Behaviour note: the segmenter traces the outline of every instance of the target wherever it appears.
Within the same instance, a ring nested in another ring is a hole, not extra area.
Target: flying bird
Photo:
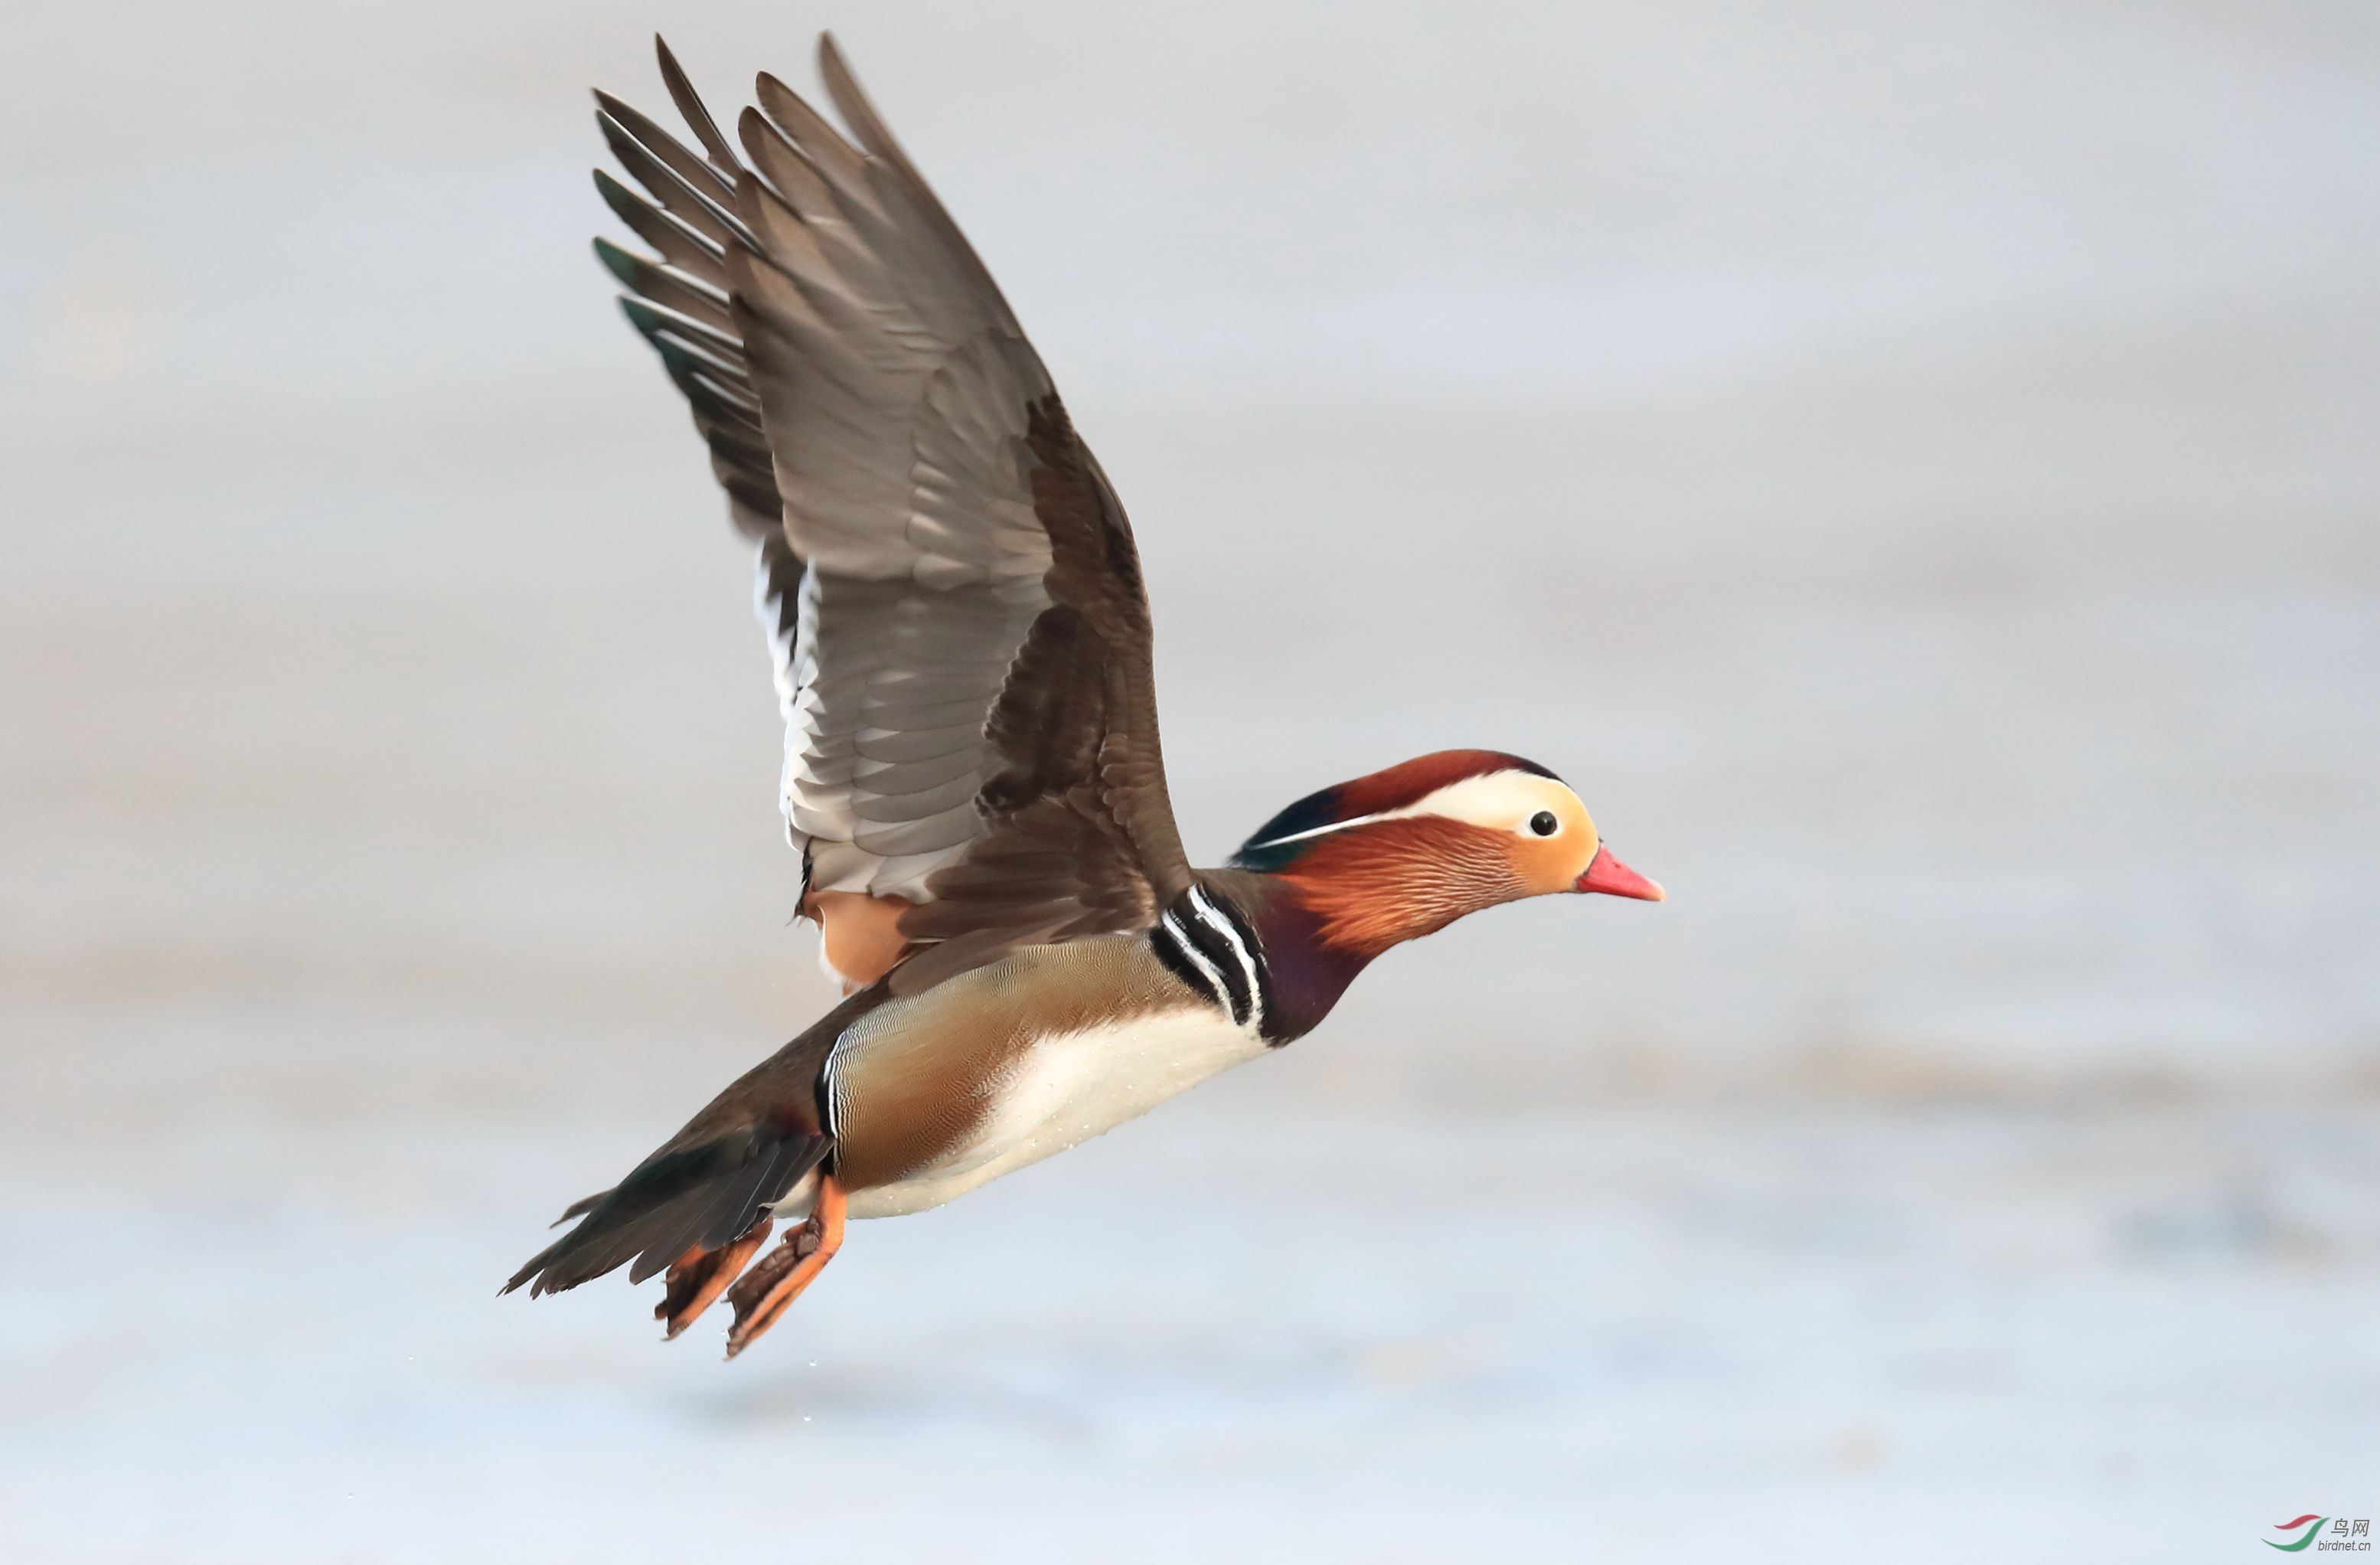
[[[1190,867],[1169,804],[1154,701],[1149,608],[1125,513],[995,282],[824,37],[819,67],[842,127],[765,73],[730,143],[658,39],[662,77],[698,148],[600,91],[598,126],[637,190],[599,170],[600,194],[650,254],[596,241],[628,316],[686,397],[736,525],[757,548],[757,597],[786,732],[781,805],[802,869],[799,911],[820,926],[822,959],[846,993],[830,1013],[730,1086],[613,1188],[568,1208],[577,1225],[519,1268],[504,1291],[560,1292],[627,1265],[632,1282],[666,1273],[657,1315],[674,1339],[723,1293],[731,1303],[730,1357],[766,1331],[839,1250],[846,1220],[928,1209],[1128,1121],[1221,1071],[1292,1042],[1316,1027],[1373,958],[1476,910],[1536,895],[1594,892],[1658,902],[1663,891],[1613,856],[1576,794],[1546,767],[1495,750],[1447,749],[1317,792],[1280,811],[1218,869]]]

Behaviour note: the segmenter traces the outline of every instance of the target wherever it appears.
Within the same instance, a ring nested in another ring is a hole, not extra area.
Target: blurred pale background
[[[36,0],[0,63],[0,1552],[18,1560],[627,1559],[712,1551],[974,1559],[1834,1558],[1857,1539],[1954,1559],[2241,1559],[2284,1516],[2380,1511],[2380,11],[2321,3],[1335,6],[87,5]],[[662,110],[647,38],[661,26],[722,111],[763,66],[806,85],[818,26],[831,26],[1013,298],[1133,512],[1153,586],[1173,789],[1193,851],[1212,860],[1288,798],[1426,748],[1490,744],[1561,770],[1670,904],[1529,905],[1478,918],[1380,965],[1318,1036],[1106,1140],[927,1218],[856,1229],[846,1259],[759,1352],[722,1370],[710,1323],[665,1353],[618,1279],[537,1304],[491,1294],[564,1202],[601,1184],[825,1004],[772,804],[778,736],[744,569],[692,431],[592,263],[590,83]]]

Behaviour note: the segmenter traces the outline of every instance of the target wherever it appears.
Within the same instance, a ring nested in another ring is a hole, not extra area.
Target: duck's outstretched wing
[[[766,532],[764,471],[781,505],[783,551],[762,558],[764,614],[772,614],[788,726],[783,806],[813,889],[907,898],[902,932],[927,944],[892,979],[905,993],[1019,945],[1145,927],[1190,881],[1165,788],[1155,711],[1148,607],[1127,520],[1038,358],[981,261],[865,99],[831,38],[821,40],[820,72],[850,138],[771,76],[738,121],[739,160],[663,51],[663,75],[704,150],[695,153],[616,101],[602,99],[605,136],[658,207],[608,186],[605,195],[660,255],[606,257],[633,294],[627,308],[688,397],[739,520]]]

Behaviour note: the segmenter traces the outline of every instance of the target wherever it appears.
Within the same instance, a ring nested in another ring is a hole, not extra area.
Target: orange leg
[[[821,1173],[813,1210],[807,1221],[728,1292],[735,1315],[727,1338],[727,1356],[732,1358],[770,1328],[798,1295],[813,1281],[842,1244],[847,1195],[833,1175]]]
[[[713,1251],[691,1250],[668,1270],[665,1296],[655,1307],[655,1317],[666,1323],[665,1340],[674,1340],[731,1285],[771,1232],[773,1221],[764,1214],[742,1236]]]

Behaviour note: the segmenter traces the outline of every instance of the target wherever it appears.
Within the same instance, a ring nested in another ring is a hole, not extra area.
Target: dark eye
[[[1533,816],[1528,822],[1529,829],[1539,837],[1549,837],[1559,830],[1559,823],[1552,812],[1541,810]]]

